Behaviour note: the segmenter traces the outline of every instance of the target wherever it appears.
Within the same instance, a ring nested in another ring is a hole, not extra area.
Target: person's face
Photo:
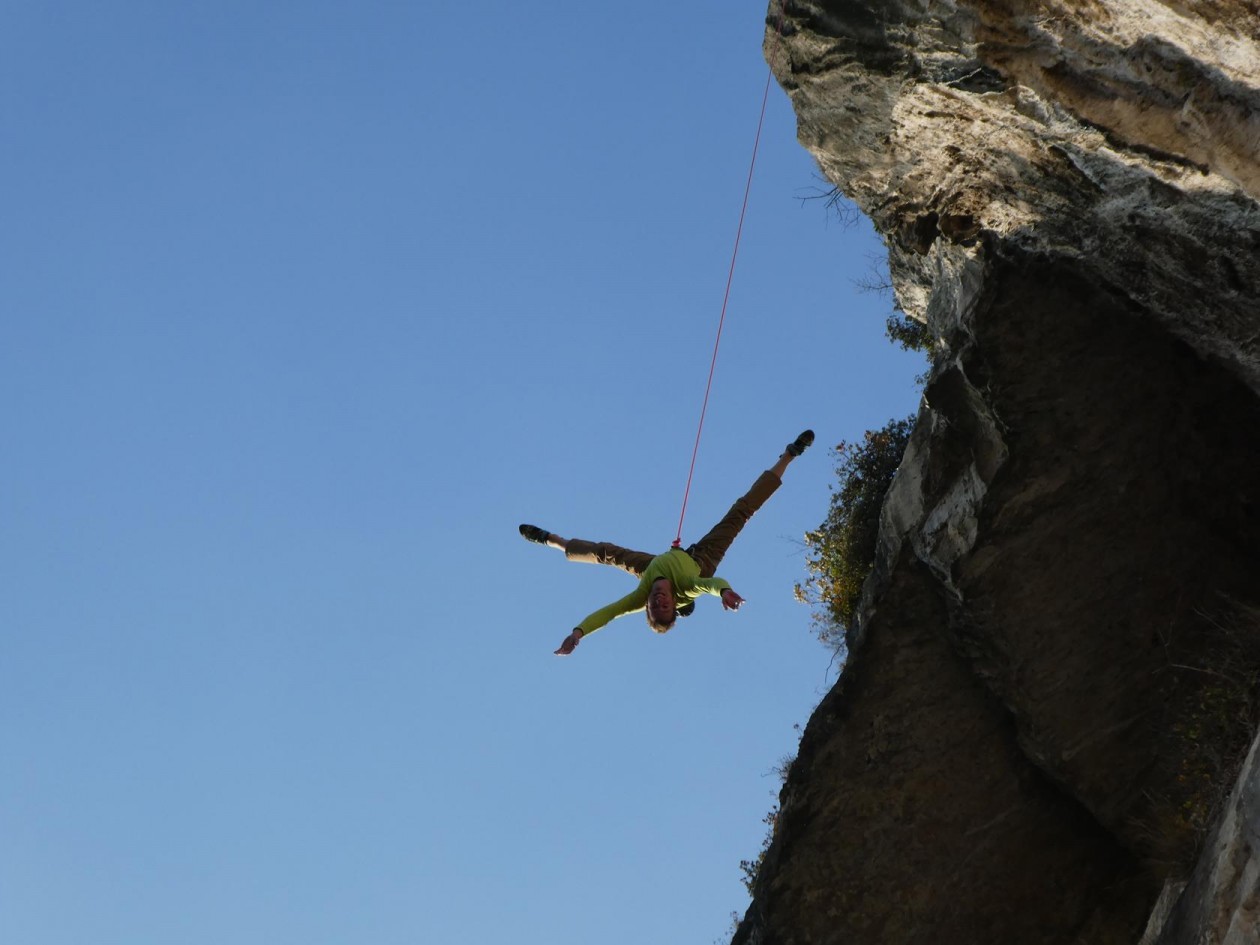
[[[649,592],[647,606],[654,621],[661,623],[670,623],[675,617],[675,603],[672,587],[667,579],[662,578],[654,582]]]

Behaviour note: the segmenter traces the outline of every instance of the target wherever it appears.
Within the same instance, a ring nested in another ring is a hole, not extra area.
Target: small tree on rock
[[[905,450],[913,423],[913,416],[891,421],[880,430],[866,432],[860,444],[841,443],[836,447],[838,486],[833,487],[828,517],[817,529],[806,533],[808,578],[796,587],[796,598],[815,607],[814,624],[821,642],[841,652],[845,647],[845,632],[855,616],[864,581],[874,565],[878,533],[879,517],[883,502]]]

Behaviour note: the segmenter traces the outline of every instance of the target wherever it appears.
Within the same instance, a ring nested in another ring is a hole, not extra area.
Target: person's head
[[[647,621],[650,627],[657,633],[665,633],[672,627],[676,619],[676,607],[672,585],[667,578],[659,578],[650,586],[646,608]]]

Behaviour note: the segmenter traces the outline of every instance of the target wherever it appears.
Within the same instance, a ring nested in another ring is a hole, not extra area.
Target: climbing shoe
[[[546,544],[549,534],[546,530],[533,525],[525,524],[521,524],[518,529],[522,537],[531,542],[542,544]]]
[[[793,443],[789,444],[786,448],[786,452],[794,457],[798,457],[813,443],[815,436],[813,430],[806,430],[799,435]]]

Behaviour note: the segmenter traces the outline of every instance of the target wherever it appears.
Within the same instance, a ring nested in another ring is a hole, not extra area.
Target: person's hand
[[[575,628],[562,642],[559,648],[553,652],[557,655],[567,655],[571,654],[578,644],[584,633],[580,628]]]
[[[737,611],[745,600],[732,589],[727,588],[722,591],[721,596],[722,605],[725,610]]]

